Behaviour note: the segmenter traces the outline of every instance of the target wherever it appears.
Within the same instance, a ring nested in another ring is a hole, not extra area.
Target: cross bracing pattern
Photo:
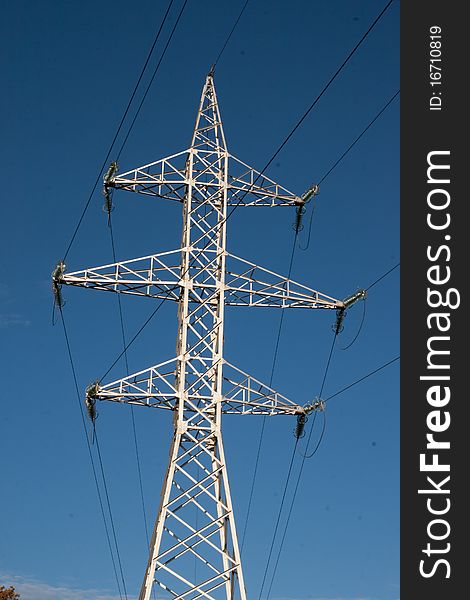
[[[93,399],[115,401],[173,410],[177,410],[178,404],[178,392],[175,386],[175,378],[178,362],[178,357],[106,385],[92,386],[87,394]],[[220,401],[222,405],[221,409],[223,413],[276,415],[283,414],[297,415],[303,413],[303,408],[251,376],[223,360],[223,392]],[[209,402],[211,398],[212,388],[206,378],[202,378],[195,382],[194,388],[188,398],[186,409],[195,412],[199,412],[198,401]]]
[[[65,274],[61,281],[66,284],[134,295],[140,295],[162,299],[171,299],[179,302],[181,289],[185,287],[186,281],[181,275],[179,261],[181,249],[177,250]],[[342,302],[247,261],[225,252],[226,266],[224,291],[225,295],[225,306],[242,306],[314,308],[338,309],[344,307]],[[189,293],[189,302],[200,302],[205,292],[216,294],[218,281],[206,268],[217,260],[216,250],[206,250],[209,265],[201,262],[199,250],[187,249],[190,259],[193,263],[192,272],[207,271],[207,277],[203,279],[194,278]]]
[[[174,358],[109,384],[98,382],[87,390],[88,400],[106,400],[168,409],[174,412],[174,431],[168,466],[150,546],[149,560],[138,600],[149,600],[154,591],[157,597],[177,599],[247,600],[222,439],[221,414],[301,415],[313,409],[300,406],[254,378],[226,362],[223,355],[224,313],[226,306],[242,306],[345,310],[343,302],[229,254],[226,249],[226,231],[229,206],[302,206],[303,199],[231,156],[227,151],[212,73],[205,80],[191,144],[188,150],[105,180],[106,186],[179,201],[183,209],[182,247],[176,250],[65,274],[61,269],[54,283],[176,301],[178,308],[178,320],[176,354]]]

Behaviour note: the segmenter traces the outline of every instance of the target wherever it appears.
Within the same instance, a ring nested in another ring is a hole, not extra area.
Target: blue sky
[[[166,7],[166,2],[19,1],[4,6],[0,35],[3,84],[1,162],[3,170],[0,301],[2,393],[0,584],[15,584],[25,600],[109,600],[118,598],[61,326],[52,326],[51,270],[64,253],[115,132]],[[399,596],[399,367],[396,363],[328,402],[326,434],[316,455],[306,462],[271,594],[272,600],[396,600]],[[217,67],[215,81],[229,150],[241,160],[261,170],[383,7],[374,1],[293,1],[251,0]],[[394,102],[321,186],[308,250],[296,249],[292,279],[338,298],[370,284],[399,262],[399,101]],[[396,0],[267,171],[276,182],[299,194],[321,177],[399,88],[399,4]],[[122,172],[169,155],[188,147],[202,85],[241,7],[242,1],[190,0],[119,161]],[[97,423],[129,598],[136,597],[146,565],[146,547],[129,409],[100,403]],[[399,273],[398,268],[369,291],[364,327],[354,345],[342,350],[356,335],[362,315],[362,304],[351,309],[333,355],[323,394],[326,398],[399,354]],[[294,421],[282,416],[267,421],[243,558],[248,597],[257,599],[294,441]],[[286,313],[273,382],[278,391],[302,405],[318,395],[330,347],[334,315],[327,311]],[[105,372],[122,349],[116,297],[88,290],[65,289],[65,314],[80,390]],[[179,247],[182,208],[175,203],[123,193],[115,193],[114,229],[118,259],[128,259]],[[269,269],[287,275],[293,237],[291,209],[239,208],[228,223],[228,251]],[[280,315],[276,310],[227,309],[225,358],[264,382],[269,382]],[[243,530],[261,422],[259,418],[230,416],[224,419],[226,454],[239,533]],[[149,528],[153,522],[168,455],[172,421],[165,411],[135,410]],[[66,261],[69,271],[113,262],[101,192],[97,189]],[[165,305],[129,351],[130,371],[137,371],[173,356],[176,331],[176,307]],[[156,306],[151,299],[123,298],[125,329],[130,338]],[[297,455],[286,502],[288,508],[302,457]],[[122,360],[109,374],[109,382],[126,374]],[[299,242],[306,243],[310,205]],[[171,25],[181,3],[174,2]]]

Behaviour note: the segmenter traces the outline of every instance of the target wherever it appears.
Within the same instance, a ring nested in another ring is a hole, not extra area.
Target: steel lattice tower
[[[183,227],[181,249],[70,273],[61,272],[54,282],[108,291],[172,300],[178,303],[178,328],[175,358],[106,385],[98,383],[87,389],[87,401],[104,400],[163,408],[174,412],[174,432],[169,461],[150,547],[149,560],[139,599],[149,600],[155,583],[164,591],[162,596],[177,599],[247,600],[221,433],[222,413],[270,415],[302,415],[318,406],[304,408],[223,360],[225,306],[239,306],[344,310],[344,303],[230,254],[226,251],[226,227],[229,206],[302,206],[305,198],[295,195],[229,154],[226,145],[212,73],[206,77],[190,149],[106,180],[106,188],[121,189],[181,202],[183,206]]]

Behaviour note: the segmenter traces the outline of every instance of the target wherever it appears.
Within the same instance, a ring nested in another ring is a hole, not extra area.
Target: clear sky
[[[51,270],[64,254],[126,106],[166,8],[166,1],[17,0],[4,5],[0,26],[2,142],[0,147],[2,167],[0,317],[2,392],[1,409],[0,584],[17,586],[23,600],[115,600],[119,598],[105,535],[61,324],[52,325]],[[399,362],[395,363],[327,402],[325,435],[315,457],[306,460],[270,596],[272,600],[397,600],[399,591]],[[217,66],[215,81],[229,151],[245,162],[261,170],[385,5],[371,0],[251,0]],[[292,279],[338,298],[367,287],[399,262],[399,103],[396,99],[321,185],[308,250],[296,249]],[[266,174],[298,195],[320,179],[399,88],[399,4],[396,0],[271,165]],[[119,160],[121,172],[188,148],[202,86],[243,4],[242,0],[190,0]],[[101,402],[97,425],[129,600],[137,596],[146,565],[146,544],[129,406]],[[359,330],[363,304],[351,308],[334,351],[323,394],[324,399],[399,355],[399,268],[369,290],[364,325],[355,344],[343,351]],[[267,420],[243,554],[248,599],[257,600],[294,442],[295,418],[278,417]],[[290,311],[285,315],[273,382],[275,389],[302,405],[319,393],[331,344],[334,313],[327,311]],[[89,290],[64,288],[64,310],[80,391],[107,370],[122,349],[116,296]],[[181,205],[117,191],[113,216],[117,259],[128,259],[177,248],[180,242]],[[228,223],[228,251],[274,271],[287,275],[293,237],[294,209],[239,208]],[[225,352],[227,360],[263,381],[269,382],[280,315],[279,310],[234,308],[226,313]],[[262,418],[229,416],[224,419],[224,440],[239,535],[243,532]],[[135,409],[147,518],[152,528],[168,456],[172,417],[164,411]],[[113,262],[99,185],[67,258],[68,271]],[[164,306],[128,352],[132,373],[173,356],[176,332],[176,305]],[[126,334],[131,338],[155,307],[154,300],[124,297],[122,301]],[[149,70],[156,64],[182,3],[176,0]],[[297,454],[285,504],[289,508],[302,457]],[[125,364],[120,360],[106,380],[125,377]],[[310,204],[299,243],[306,245]],[[311,450],[320,436],[321,416],[312,435]],[[282,535],[287,511],[279,521]],[[304,453],[306,437],[298,446]]]

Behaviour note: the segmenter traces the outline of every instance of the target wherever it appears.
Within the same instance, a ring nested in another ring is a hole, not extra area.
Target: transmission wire
[[[400,266],[400,262],[398,262],[398,263],[381,276],[366,288],[367,292],[369,290],[373,287],[397,268],[398,267]]]
[[[401,90],[398,90],[381,109],[374,118],[362,131],[330,168],[321,178],[318,185],[321,185],[324,181],[345,157],[356,144],[385,111],[388,107],[399,94]],[[309,221],[308,237],[305,248],[299,245],[299,248],[303,251],[308,249],[310,242],[312,223],[316,205],[314,202]]]
[[[258,600],[261,600],[261,594],[266,577],[276,534],[281,514],[282,504],[281,504],[271,546],[262,584],[260,595]],[[330,350],[323,378],[321,389],[319,396],[322,394],[323,388],[329,368],[337,335],[339,335],[335,332],[332,344]],[[286,526],[283,534],[277,556],[273,573],[272,573],[270,585],[268,591],[267,599],[268,599],[275,575],[287,528]],[[309,444],[314,427],[316,417],[316,413],[312,424],[307,442],[307,449]],[[287,522],[288,523],[292,510],[293,500],[292,500],[288,515]],[[300,477],[299,475],[295,489],[293,499],[295,499],[295,495],[297,490]],[[301,465],[300,472],[302,472],[302,468],[306,457],[304,454]],[[299,438],[296,438],[296,442],[294,450],[294,455],[296,449]],[[313,453],[315,453],[320,445],[318,443]],[[288,479],[286,482],[286,489],[290,474],[290,469],[289,472]],[[323,437],[323,432],[321,437]]]
[[[101,494],[100,490],[95,466],[87,431],[86,423],[80,396],[75,368],[72,355],[71,349],[63,312],[61,306],[58,306],[61,318],[68,355],[75,387],[84,433],[86,440],[89,455],[100,506],[102,518],[104,525],[109,549],[117,584],[119,595],[122,600],[122,594],[113,551],[110,538]]]
[[[64,255],[63,262],[65,261],[87,211],[103,171],[107,164],[115,143],[121,130],[139,85],[161,32],[169,11],[174,0],[171,0],[169,4],[146,60],[139,77],[123,115],[113,139],[110,145],[97,177],[81,215]]]
[[[317,451],[323,438],[326,422],[325,420],[323,429],[314,451],[309,455],[304,455],[302,460],[301,465],[288,514],[275,565],[268,593],[267,600],[269,599],[269,594],[273,583],[286,535],[293,508],[299,485],[301,478],[302,472],[306,458],[311,458]],[[354,382],[336,392],[324,400],[324,403],[328,401],[354,386],[388,366],[399,360],[400,356],[398,356],[393,359],[380,366]],[[308,447],[313,429],[313,423],[312,425],[307,443],[307,447]],[[324,417],[325,418],[325,413],[323,413]]]
[[[303,468],[306,458],[309,458],[316,453],[323,437],[326,421],[324,421],[324,426],[321,434],[320,439],[311,455],[307,457],[307,454],[302,455],[302,460],[299,473],[290,506],[283,534],[278,551],[278,552],[267,595],[266,600],[268,600],[275,576],[285,538],[294,502],[298,488]],[[319,395],[320,399],[321,397],[327,374],[328,373],[335,344],[338,333],[335,331],[326,366]],[[315,412],[315,417],[311,427],[307,441],[306,448],[308,448],[314,427],[316,416]]]
[[[215,68],[225,49],[228,43],[244,12],[249,1],[250,0],[246,0],[233,26],[229,34],[226,39],[224,44],[221,49],[214,63],[213,68]]]
[[[345,387],[325,399],[325,403],[326,402],[366,379],[371,376],[388,366],[400,359],[399,355],[392,359],[364,376]]]
[[[291,505],[288,514],[285,527],[283,533],[280,544],[280,547],[278,552],[266,598],[266,600],[269,600],[270,595],[271,591],[281,554],[281,550],[283,546],[287,532],[288,526],[290,519],[293,507],[293,502],[295,498],[297,491],[300,478],[298,478],[296,484]],[[323,411],[323,427],[319,439],[313,452],[311,455],[312,456],[316,453],[322,441],[324,434],[326,426],[326,417]],[[313,431],[314,421],[312,425],[311,432]],[[303,461],[301,467],[301,469],[303,465]],[[315,413],[316,418],[317,413]]]
[[[104,487],[107,503],[113,536],[116,548],[116,552],[123,586],[124,595],[127,600],[127,593],[119,551],[117,539],[111,507],[109,497],[105,474],[102,460],[98,437],[96,430],[94,431],[97,450],[100,466]]]
[[[391,0],[385,7],[350,53],[343,63],[337,70],[333,76],[304,114],[282,143],[263,169],[258,175],[255,181],[252,185],[260,178],[292,136],[304,120],[332,83],[359,47],[376,24],[393,1]],[[244,198],[249,192],[250,190],[248,189],[237,204],[235,204],[229,215],[225,219],[225,223],[232,214],[233,214],[234,210],[239,206]],[[162,303],[160,304],[144,325],[134,337],[127,347],[131,344],[149,321],[161,305]],[[333,344],[323,382],[322,389],[325,380],[334,344]],[[126,347],[124,351],[113,364],[105,375],[106,376],[111,369],[116,363],[125,351]],[[184,8],[186,4],[187,0],[185,0],[183,7],[178,18],[178,22]],[[236,25],[236,23],[228,37],[227,42],[233,32]],[[137,115],[143,103],[143,100],[138,108]],[[125,139],[124,144],[127,139],[130,132],[130,130]],[[124,143],[121,147],[119,154],[120,156]],[[135,122],[136,116],[135,116],[131,126],[131,128],[134,122]],[[245,8],[247,3],[246,1],[244,8],[243,6],[242,13]],[[147,94],[149,88],[147,88],[144,98]],[[280,330],[282,326],[282,319],[281,317]],[[241,12],[237,21],[238,21],[242,14]],[[221,52],[222,53],[225,48],[225,45]],[[289,479],[290,475],[290,468],[288,478]],[[173,30],[171,36],[174,32],[175,26]],[[263,580],[263,586],[264,584],[265,577]],[[292,256],[291,264],[293,259],[293,254]],[[98,179],[95,186],[95,189],[98,181]],[[217,60],[220,58],[220,54]],[[276,345],[278,347],[278,341]],[[276,533],[277,531],[277,525],[276,527]],[[88,205],[91,197],[87,204]],[[104,169],[102,167],[101,171]],[[75,238],[76,231],[74,235]],[[81,219],[79,224],[80,226]],[[269,565],[269,558],[268,563]]]
[[[264,586],[271,556],[277,531],[279,524],[283,506],[286,495],[291,473],[296,452],[298,441],[298,437],[295,442],[287,475],[283,493],[280,506],[276,523],[270,548],[262,582],[258,600],[260,600]]]
[[[279,561],[282,547],[285,539],[296,496],[301,477],[303,467],[305,458],[304,458],[301,464],[301,467],[297,481],[283,534],[272,577],[266,600],[269,600],[269,594],[272,586]],[[400,359],[399,355],[374,370],[328,397],[328,398],[323,401],[326,402],[347,390]],[[323,437],[325,426],[324,426],[320,438],[311,456],[316,453]],[[325,418],[325,413],[323,413],[323,414]]]
[[[163,298],[157,306],[152,312],[144,323],[129,342],[127,344],[124,349],[117,357],[108,369],[104,374],[99,381],[102,381],[107,376],[124,354],[129,348],[152,319],[161,307],[167,298]],[[172,291],[169,289],[168,294]]]
[[[363,130],[359,135],[350,145],[346,150],[337,160],[333,165],[322,177],[319,182],[319,186],[323,182],[356,144],[385,111],[395,98],[401,93],[399,89],[388,101],[374,118]]]
[[[243,531],[240,552],[242,552],[244,545],[246,533],[253,497],[261,450],[266,422],[266,415],[263,415],[262,420],[254,469],[252,479],[246,516]],[[268,387],[271,387],[274,375],[278,352],[285,310],[281,309],[281,314],[275,348],[270,378]],[[297,230],[295,233],[292,251],[289,266],[287,279],[289,279],[292,271],[294,257],[298,232]]]
[[[148,548],[150,545],[146,511],[141,468],[138,444],[134,411],[134,407],[130,403],[130,411],[136,459],[141,500],[147,546]],[[124,323],[121,298],[121,296],[118,292],[117,296],[121,331],[121,333],[126,370],[128,377],[130,373],[129,368]],[[111,213],[109,213],[109,227],[113,258],[113,262],[116,263],[116,255],[113,228],[112,226]]]
[[[132,121],[128,131],[121,146],[117,155],[117,160],[118,160],[127,141],[138,116],[152,84],[159,69],[176,29],[178,25],[188,0],[184,0],[184,2],[176,20],[166,44],[159,60],[150,80],[143,96]]]

